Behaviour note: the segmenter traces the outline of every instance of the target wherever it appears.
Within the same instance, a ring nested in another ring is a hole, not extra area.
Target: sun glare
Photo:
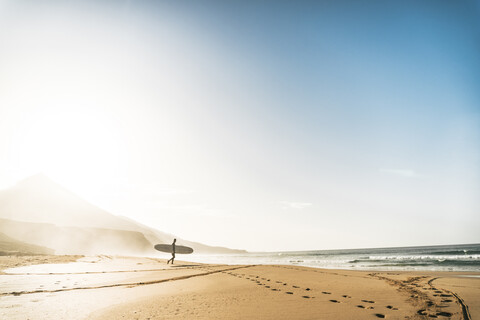
[[[84,112],[56,113],[27,119],[15,137],[16,142],[12,144],[13,152],[16,156],[17,166],[26,174],[41,172],[51,177],[70,182],[77,186],[81,184],[91,185],[91,181],[108,181],[114,178],[118,172],[125,164],[126,160],[121,132],[110,120],[99,112]]]

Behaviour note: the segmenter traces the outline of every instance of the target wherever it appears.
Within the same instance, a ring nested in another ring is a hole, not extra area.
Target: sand
[[[480,319],[480,273],[428,272],[383,272],[316,269],[296,266],[210,265],[177,261],[175,265],[167,265],[163,259],[128,257],[95,256],[63,258],[63,261],[78,260],[72,263],[31,265],[4,270],[0,277],[0,319],[376,319],[380,318],[395,319]],[[12,264],[20,263],[12,259]],[[9,265],[3,261],[4,267]]]
[[[43,264],[55,264],[73,262],[83,257],[79,255],[43,255],[39,254],[37,255],[20,255],[4,256],[0,256],[0,274],[2,274],[4,269],[18,267],[23,266]]]

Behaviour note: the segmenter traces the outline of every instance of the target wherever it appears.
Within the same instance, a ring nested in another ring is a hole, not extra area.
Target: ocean
[[[195,254],[187,256],[183,254],[180,259],[194,262],[228,264],[268,264],[291,265],[335,269],[366,270],[390,270],[405,271],[409,270],[436,271],[473,271],[480,272],[480,244],[466,244],[464,245],[453,245],[431,246],[384,248],[360,249],[326,250],[287,252],[273,252],[215,255],[203,255]]]

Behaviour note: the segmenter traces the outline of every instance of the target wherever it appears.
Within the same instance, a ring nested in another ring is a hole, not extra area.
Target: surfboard
[[[187,246],[175,245],[175,253],[178,254],[188,254],[193,253],[193,249]],[[173,246],[170,244],[158,244],[154,246],[155,249],[162,252],[171,253],[173,252]]]

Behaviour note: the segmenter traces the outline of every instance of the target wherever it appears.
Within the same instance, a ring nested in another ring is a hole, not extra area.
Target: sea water
[[[336,269],[369,270],[408,270],[451,271],[473,271],[480,272],[480,244],[467,244],[465,245],[454,245],[407,247],[362,249],[326,250],[286,252],[273,252],[215,255],[201,255],[195,254],[188,256],[182,256],[180,260],[185,260],[206,263],[235,264],[268,264],[291,265]]]

